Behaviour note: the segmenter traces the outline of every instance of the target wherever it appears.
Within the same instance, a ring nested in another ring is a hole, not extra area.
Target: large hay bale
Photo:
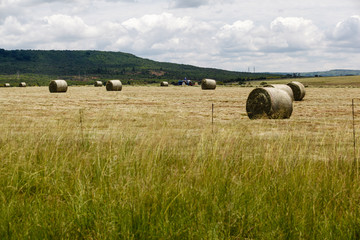
[[[304,85],[302,83],[295,81],[293,81],[287,84],[290,88],[291,88],[293,92],[295,102],[296,101],[301,101],[304,97],[306,92],[305,89]]]
[[[26,83],[24,82],[20,82],[19,85],[19,87],[26,87]]]
[[[11,86],[10,83],[6,83],[5,82],[4,87],[10,87]]]
[[[122,89],[122,84],[120,80],[109,80],[108,82],[107,80],[106,86],[106,90],[109,91],[121,91]]]
[[[210,79],[203,79],[201,82],[201,86],[202,90],[215,90],[216,88],[216,80]]]
[[[49,85],[49,91],[52,93],[57,93],[66,92],[68,88],[67,82],[64,80],[52,80]]]
[[[293,101],[287,92],[283,90],[276,88],[268,87],[263,88],[257,88],[250,92],[246,104],[246,110],[249,118],[252,119],[266,118],[273,119],[281,119],[290,118],[293,110]]]
[[[160,86],[164,87],[168,87],[169,83],[168,85],[168,82],[164,81],[162,81],[160,85]]]
[[[95,81],[94,86],[97,87],[102,87],[103,85],[104,84],[100,81]]]
[[[294,100],[294,96],[293,91],[291,87],[285,84],[268,84],[263,87],[270,87],[279,89],[284,91],[288,93],[292,100]]]

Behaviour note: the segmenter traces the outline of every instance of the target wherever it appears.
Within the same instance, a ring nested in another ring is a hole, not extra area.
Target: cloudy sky
[[[257,72],[276,71],[297,72],[330,70],[335,68],[360,69],[360,0],[205,0],[50,0],[0,0],[0,47],[9,50],[16,49],[65,50],[96,50],[125,52],[154,60],[239,71],[255,70]]]

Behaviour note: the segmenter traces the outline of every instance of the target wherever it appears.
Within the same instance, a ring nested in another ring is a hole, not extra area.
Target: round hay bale
[[[49,85],[49,90],[51,93],[55,93],[66,92],[68,88],[67,82],[64,80],[52,80]]]
[[[164,81],[162,82],[161,82],[160,86],[164,87],[168,87],[169,83],[168,85],[168,82]]]
[[[279,89],[284,91],[288,93],[292,100],[294,100],[294,96],[293,91],[290,86],[289,86],[285,84],[268,84],[263,87],[270,87]]]
[[[19,87],[26,87],[26,83],[24,82],[20,82],[19,85]]]
[[[290,88],[291,88],[293,92],[295,102],[296,101],[301,101],[304,97],[306,93],[304,85],[302,83],[295,81],[293,81],[287,84]]]
[[[275,88],[269,87],[263,88],[257,88],[250,92],[246,104],[246,110],[249,118],[252,119],[268,118],[271,119],[283,119],[290,118],[293,110],[293,102],[291,98],[288,93],[283,90]]]
[[[11,86],[10,83],[6,83],[5,82],[4,87],[10,87]]]
[[[106,90],[109,91],[121,91],[122,89],[122,84],[120,80],[109,80],[108,82],[107,80],[106,86]]]
[[[210,79],[203,79],[201,82],[201,86],[202,90],[215,90],[216,88],[216,80]]]
[[[95,81],[94,86],[97,87],[102,87],[103,85],[104,84],[100,81]]]

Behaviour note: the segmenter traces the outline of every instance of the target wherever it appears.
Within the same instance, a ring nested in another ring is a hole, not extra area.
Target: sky
[[[49,50],[94,50],[124,52],[152,60],[239,71],[272,72],[299,72],[322,71],[334,69],[360,69],[360,0],[205,0],[34,0],[0,0],[0,47],[7,50],[22,49]]]

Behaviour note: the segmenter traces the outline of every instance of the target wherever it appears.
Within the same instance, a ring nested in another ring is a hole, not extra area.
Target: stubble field
[[[249,120],[245,111],[246,98],[253,88],[231,87],[219,87],[214,91],[202,91],[200,87],[125,86],[121,92],[106,92],[105,88],[85,87],[70,87],[67,93],[51,94],[46,87],[0,88],[0,239],[15,238],[158,239],[357,239],[360,234],[360,182],[357,163],[353,160],[359,155],[358,148],[354,156],[351,100],[360,96],[360,88],[308,88],[303,102],[294,102],[292,118],[284,120]],[[355,108],[360,120],[360,99]],[[356,130],[360,130],[360,121],[356,120]],[[214,116],[212,124],[212,104],[214,104]]]

